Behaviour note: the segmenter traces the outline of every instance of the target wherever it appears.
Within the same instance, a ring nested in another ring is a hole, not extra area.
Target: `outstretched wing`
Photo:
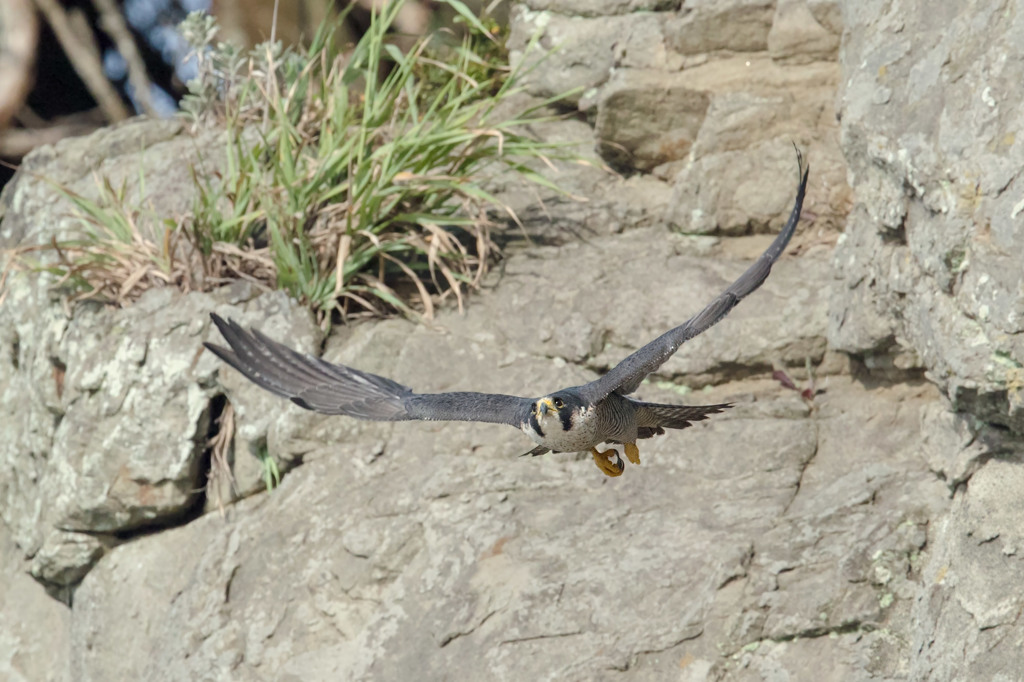
[[[211,313],[211,318],[231,349],[208,343],[204,344],[208,349],[259,386],[306,409],[326,414],[336,414],[377,421],[424,420],[474,421],[507,424],[517,427],[527,419],[533,404],[531,400],[514,396],[466,392],[419,394],[392,380],[297,352],[267,337],[256,330],[246,331],[237,323]]]
[[[681,325],[667,332],[630,355],[602,377],[582,387],[580,393],[584,400],[592,403],[602,399],[614,391],[625,396],[635,391],[647,375],[655,371],[675,353],[682,344],[700,334],[724,318],[739,301],[759,287],[766,279],[774,262],[778,259],[792,237],[800,217],[810,167],[804,167],[802,154],[797,150],[800,181],[794,207],[784,228],[764,253],[728,288],[701,311]]]

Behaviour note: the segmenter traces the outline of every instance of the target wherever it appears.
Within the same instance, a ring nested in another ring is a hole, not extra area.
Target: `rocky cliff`
[[[156,288],[127,309],[61,305],[40,277],[11,273],[0,313],[0,643],[0,677],[30,680],[647,679],[717,680],[1016,679],[1019,674],[1024,468],[1021,464],[1021,198],[1014,188],[1024,152],[1016,143],[1024,4],[776,1],[527,0],[512,10],[514,59],[539,60],[528,89],[538,99],[582,85],[572,104],[581,114],[542,133],[591,145],[617,173],[566,166],[556,180],[586,202],[542,196],[499,178],[494,183],[527,222],[500,235],[506,257],[463,313],[443,309],[429,326],[396,319],[346,326],[323,341],[309,314],[282,295],[239,283],[205,295]],[[531,444],[507,426],[422,423],[377,424],[313,415],[264,393],[202,351],[213,310],[307,351],[388,376],[423,391],[476,390],[532,395],[591,379],[646,341],[695,312],[759,253],[788,211],[796,182],[792,143],[806,151],[812,170],[804,222],[766,284],[710,332],[686,345],[639,393],[658,402],[735,402],[735,408],[711,421],[644,443],[642,464],[611,480],[574,455],[518,458]],[[146,200],[168,215],[189,209],[188,160],[200,144],[177,123],[133,122],[36,152],[2,196],[1,246],[8,248],[47,241],[66,227],[70,207],[46,177],[89,197],[99,171],[141,201],[140,167],[146,169]],[[233,432],[235,489],[213,494],[208,438],[224,428]],[[258,456],[271,457],[285,473],[279,489],[264,492]],[[806,400],[771,376],[783,369],[814,397]]]

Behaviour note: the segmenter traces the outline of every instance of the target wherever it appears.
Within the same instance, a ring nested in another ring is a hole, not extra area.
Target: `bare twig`
[[[95,44],[76,34],[86,34],[86,31],[78,31],[72,24],[72,19],[56,0],[34,0],[36,5],[45,17],[76,71],[110,121],[120,121],[128,118],[131,114],[108,79],[104,76],[100,56]]]
[[[11,129],[0,132],[0,157],[15,158],[20,158],[36,147],[45,144],[53,144],[65,138],[87,134],[97,129],[100,125],[96,123],[84,120],[79,122],[60,123],[42,128],[34,129]]]
[[[270,37],[270,42],[272,43],[276,41],[277,22],[279,15],[279,0],[275,0],[274,4],[272,21]]]
[[[207,488],[208,498],[215,503],[222,517],[225,513],[224,496],[226,492],[230,498],[236,497],[238,493],[236,482],[229,459],[231,445],[234,438],[234,420],[233,407],[231,403],[227,403],[217,421],[217,432],[207,441],[211,452],[211,458]]]
[[[276,47],[276,40],[277,24],[279,12],[279,0],[275,0],[274,4],[271,28],[270,39],[266,46],[267,56],[267,81],[266,85],[268,93],[276,93],[276,69],[274,61],[274,51]],[[267,107],[263,113],[263,130],[267,132],[269,125],[270,108]]]
[[[5,40],[4,49],[0,51],[0,130],[4,127],[21,107],[31,85],[38,33],[36,14],[29,0],[7,0],[0,4],[0,24],[5,30]]]
[[[111,39],[128,64],[128,79],[134,91],[134,97],[146,114],[154,117],[159,115],[153,104],[151,94],[151,82],[135,41],[120,10],[113,0],[92,0],[100,16],[99,25]]]

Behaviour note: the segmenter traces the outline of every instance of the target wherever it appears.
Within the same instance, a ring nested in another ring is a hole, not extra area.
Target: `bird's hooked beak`
[[[551,398],[543,398],[537,402],[535,406],[535,410],[538,417],[544,416],[550,412],[557,412],[557,408],[555,408]]]

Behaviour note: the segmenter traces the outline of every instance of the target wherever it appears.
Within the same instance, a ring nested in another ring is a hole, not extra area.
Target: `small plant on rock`
[[[402,3],[390,2],[374,14],[368,30],[350,51],[335,46],[333,24],[322,28],[308,49],[283,48],[279,43],[267,43],[247,52],[215,41],[216,23],[204,14],[191,14],[181,28],[196,50],[199,72],[182,107],[195,125],[223,127],[223,148],[201,151],[203,160],[192,169],[197,193],[191,214],[168,224],[166,218],[150,216],[162,229],[137,230],[133,212],[109,185],[98,203],[68,194],[84,226],[81,239],[52,243],[60,257],[45,266],[79,297],[126,304],[149,286],[168,283],[207,291],[235,277],[286,290],[329,321],[332,313],[432,315],[436,301],[452,297],[461,308],[465,292],[478,285],[496,251],[490,235],[494,210],[516,220],[512,211],[484,188],[486,179],[507,170],[549,187],[554,185],[534,169],[545,164],[556,146],[533,139],[526,132],[530,124],[545,120],[546,101],[517,114],[508,114],[521,74],[505,66],[505,53],[494,34],[458,0],[445,0],[464,24],[464,36],[456,41],[424,38],[402,52],[387,33]],[[139,251],[125,268],[124,249]]]
[[[466,24],[466,36],[456,45],[423,38],[405,54],[390,42],[387,31],[402,3],[388,3],[350,53],[338,53],[331,45],[332,30],[322,30],[306,53],[262,45],[247,57],[247,77],[239,78],[239,53],[219,46],[205,53],[213,32],[209,17],[191,17],[203,59],[190,108],[197,120],[213,111],[227,124],[226,163],[221,171],[197,171],[198,199],[187,228],[217,277],[229,273],[274,282],[322,313],[363,311],[378,314],[390,309],[432,315],[435,297],[453,296],[461,307],[464,290],[478,285],[493,252],[487,209],[510,210],[484,189],[482,180],[502,166],[549,187],[551,183],[528,166],[529,160],[545,161],[553,146],[533,139],[524,133],[540,106],[516,115],[501,115],[498,108],[516,93],[517,74],[505,67],[493,35],[460,2],[449,2]]]

